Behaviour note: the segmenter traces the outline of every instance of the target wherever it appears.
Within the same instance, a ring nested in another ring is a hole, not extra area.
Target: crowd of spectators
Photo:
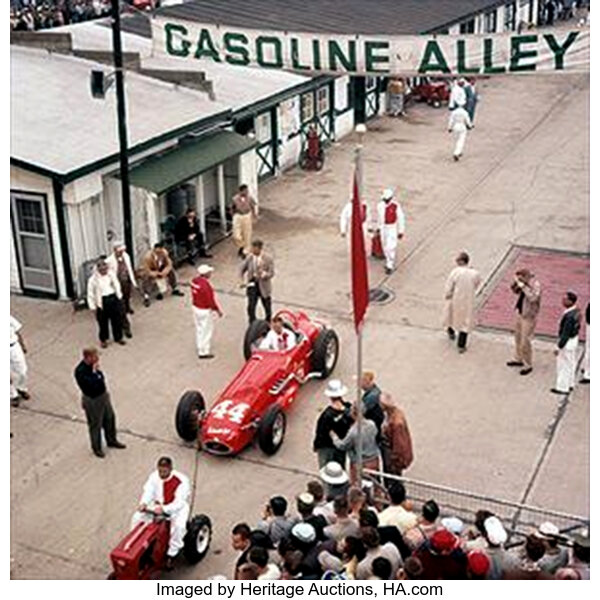
[[[320,480],[309,481],[306,489],[295,498],[293,507],[282,495],[270,498],[261,517],[253,528],[247,523],[237,523],[231,533],[232,548],[239,553],[231,576],[237,579],[275,580],[298,579],[416,580],[477,579],[590,579],[590,540],[588,532],[564,536],[552,522],[545,522],[514,546],[507,549],[508,534],[500,518],[487,510],[477,511],[472,527],[455,517],[441,517],[439,505],[433,500],[426,501],[416,513],[412,501],[407,500],[405,486],[398,480],[388,486],[389,504],[383,505],[372,498],[373,494],[350,484],[348,475],[341,476],[339,463],[330,463],[320,470]]]
[[[108,16],[111,10],[111,0],[11,0],[10,24],[11,30],[20,31],[33,31],[52,28]]]

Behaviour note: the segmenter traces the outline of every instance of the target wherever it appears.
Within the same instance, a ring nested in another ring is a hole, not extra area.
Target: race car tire
[[[199,391],[194,390],[192,391],[186,391],[181,397],[178,404],[175,417],[175,422],[176,430],[181,439],[188,442],[192,442],[197,439],[199,427],[199,414],[205,411],[205,402],[203,396]]]
[[[186,534],[184,538],[184,543],[183,554],[189,564],[196,564],[205,557],[209,549],[212,536],[212,524],[210,518],[203,514],[194,516],[188,523]]]
[[[264,320],[257,319],[250,324],[247,329],[244,337],[243,348],[244,357],[247,361],[251,357],[256,341],[263,337],[268,333],[270,326],[268,322]]]
[[[312,371],[320,373],[318,378],[325,379],[331,375],[337,363],[339,354],[339,340],[337,335],[334,330],[325,328],[319,334],[313,346],[312,363]]]
[[[271,406],[267,411],[260,423],[258,431],[258,443],[261,450],[268,455],[272,455],[276,453],[282,445],[285,434],[286,424],[286,418],[285,414],[279,406]]]

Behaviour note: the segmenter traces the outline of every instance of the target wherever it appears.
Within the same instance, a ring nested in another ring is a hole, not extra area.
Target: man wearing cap
[[[467,102],[467,94],[465,89],[466,85],[466,80],[462,77],[457,80],[455,80],[451,86],[451,90],[448,107],[452,111],[460,107],[465,107]]]
[[[518,297],[515,307],[516,314],[514,338],[515,342],[515,358],[507,362],[508,367],[521,367],[520,375],[528,375],[532,370],[532,341],[541,304],[541,285],[535,278],[533,273],[528,268],[523,268],[516,271],[511,289]]]
[[[490,568],[490,561],[487,555],[482,550],[473,550],[467,554],[467,575],[469,579],[476,580],[481,580],[486,579]]]
[[[422,579],[445,579],[450,580],[465,579],[467,574],[467,558],[463,550],[460,545],[460,541],[454,534],[447,530],[442,528],[435,532],[431,537],[430,542],[415,553],[415,555],[421,562],[424,569]]]
[[[475,295],[481,281],[481,277],[478,271],[469,266],[470,258],[467,252],[459,252],[455,260],[456,266],[449,274],[445,287],[445,294],[446,306],[444,323],[449,339],[454,340],[458,332],[457,346],[459,353],[465,353],[468,335],[472,329],[474,321]]]
[[[309,492],[305,492],[298,495],[296,499],[296,505],[300,522],[308,523],[314,527],[317,539],[321,541],[325,539],[324,530],[327,525],[327,521],[323,515],[314,515],[315,502],[314,497]]]
[[[191,281],[193,312],[196,331],[196,342],[198,357],[201,359],[209,359],[214,357],[210,348],[213,331],[213,313],[216,313],[219,317],[223,316],[222,310],[216,300],[214,290],[209,280],[214,268],[205,264],[201,264],[197,269],[198,275]]]
[[[10,397],[12,406],[18,406],[21,399],[26,400],[30,400],[30,395],[27,390],[27,366],[25,358],[26,348],[22,334],[22,324],[10,314]]]
[[[178,289],[178,284],[173,264],[168,252],[162,243],[158,242],[154,246],[146,255],[143,260],[143,274],[142,285],[144,293],[144,304],[147,308],[150,304],[150,295],[156,287],[158,291],[156,298],[158,300],[162,300],[170,285],[173,296],[181,296],[185,295]]]
[[[101,257],[97,262],[93,273],[88,281],[87,290],[87,303],[90,310],[95,311],[99,329],[99,337],[101,348],[107,348],[109,336],[109,323],[112,330],[114,341],[121,345],[127,344],[123,338],[123,323],[122,294],[121,287],[115,273],[110,270],[105,258]]]
[[[505,573],[518,569],[519,563],[518,559],[503,547],[508,537],[507,533],[498,517],[493,515],[486,518],[483,523],[484,535],[487,542],[487,547],[485,550],[491,562],[488,579],[502,579]]]
[[[579,340],[579,334],[581,317],[579,309],[577,305],[577,296],[573,291],[569,291],[564,294],[562,301],[564,311],[560,322],[557,346],[554,352],[556,359],[556,367],[557,373],[555,386],[551,390],[552,393],[559,394],[567,394],[574,388],[577,362],[577,351]]]
[[[455,146],[453,154],[454,161],[459,161],[462,155],[467,135],[467,131],[473,128],[473,125],[469,116],[464,107],[460,106],[453,110],[450,114],[448,125],[448,133],[455,133]]]
[[[568,552],[567,548],[559,544],[560,532],[557,526],[550,522],[544,522],[539,527],[535,535],[542,540],[545,546],[545,552],[543,557],[539,560],[538,564],[540,569],[549,574],[555,574],[558,569],[566,566],[569,560]]]
[[[122,305],[122,316],[124,333],[128,338],[132,338],[131,327],[128,316],[134,314],[133,310],[130,303],[131,295],[134,288],[138,288],[130,257],[123,242],[118,241],[113,244],[113,253],[107,257],[106,262],[109,268],[116,276],[121,287],[122,297],[121,301]]]
[[[331,461],[321,468],[319,472],[321,480],[326,487],[327,499],[332,502],[336,497],[345,496],[348,492],[349,478],[346,472],[339,462],[335,461]]]
[[[352,419],[350,415],[350,404],[343,399],[348,391],[340,380],[329,380],[325,394],[330,400],[330,404],[320,415],[317,421],[315,435],[313,442],[313,449],[317,454],[319,467],[321,468],[331,461],[337,461],[344,469],[346,460],[346,452],[335,447],[330,433],[335,432],[340,438],[344,438],[352,425]]]
[[[405,216],[403,211],[399,204],[394,198],[394,191],[389,188],[383,191],[382,197],[377,206],[378,228],[381,238],[385,260],[385,270],[386,274],[391,274],[395,268],[398,240],[403,237],[405,230]]]

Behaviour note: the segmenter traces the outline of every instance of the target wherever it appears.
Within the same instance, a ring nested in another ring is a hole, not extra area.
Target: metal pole
[[[128,148],[126,114],[126,106],[123,71],[123,61],[120,22],[120,9],[119,0],[111,0],[112,16],[113,57],[114,61],[116,90],[119,145],[120,173],[122,196],[122,201],[124,236],[124,242],[131,259],[135,260],[133,243],[131,207],[128,162]]]

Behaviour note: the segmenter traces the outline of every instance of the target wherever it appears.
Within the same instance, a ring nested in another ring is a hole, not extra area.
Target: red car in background
[[[433,107],[438,108],[449,102],[450,94],[450,84],[447,79],[439,78],[421,77],[416,79],[415,83],[412,87],[411,94],[411,98],[417,101],[426,102]]]
[[[175,414],[176,431],[182,439],[189,442],[197,441],[200,448],[217,455],[235,455],[250,444],[256,435],[260,449],[268,455],[276,453],[283,441],[286,427],[286,412],[293,403],[302,384],[313,378],[325,379],[333,372],[339,356],[339,342],[337,334],[322,322],[310,318],[302,311],[281,310],[276,315],[283,318],[284,326],[296,336],[296,345],[288,350],[268,351],[259,349],[260,342],[269,331],[269,323],[261,320],[254,321],[247,330],[244,341],[244,354],[247,361],[230,383],[221,393],[207,412],[203,394],[197,390],[186,391],[180,399]]]

